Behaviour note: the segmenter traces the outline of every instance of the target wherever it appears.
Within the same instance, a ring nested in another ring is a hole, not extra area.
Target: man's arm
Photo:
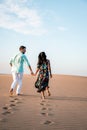
[[[31,72],[32,75],[33,73],[33,72],[30,64],[26,56],[24,56],[24,60],[26,63],[28,67]]]
[[[31,66],[29,64],[29,68],[31,72],[32,75],[33,73]]]
[[[11,68],[12,67],[13,59],[11,59],[9,65],[10,63]]]

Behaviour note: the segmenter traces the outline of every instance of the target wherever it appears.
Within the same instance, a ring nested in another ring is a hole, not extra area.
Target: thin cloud
[[[63,32],[67,31],[67,28],[62,26],[59,26],[58,29],[59,31]]]
[[[29,3],[26,3],[32,0],[18,0],[20,1],[14,0],[15,1],[11,0],[6,0],[0,4],[0,27],[2,27],[6,29],[10,29],[15,31],[18,32],[25,34],[29,34],[36,35],[46,33],[46,31],[43,27],[43,22],[40,16],[39,15],[38,11],[34,9],[27,7],[27,4]]]

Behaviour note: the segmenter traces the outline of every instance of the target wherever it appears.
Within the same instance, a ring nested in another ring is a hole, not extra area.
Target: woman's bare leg
[[[44,91],[41,91],[41,97],[43,101],[45,98],[45,96]]]
[[[51,97],[51,94],[49,90],[49,87],[47,85],[46,89],[49,97],[50,95]]]

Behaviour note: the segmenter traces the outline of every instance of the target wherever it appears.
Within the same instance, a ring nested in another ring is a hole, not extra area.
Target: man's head
[[[26,50],[26,47],[24,46],[20,46],[19,49],[20,52],[24,54],[25,54]]]

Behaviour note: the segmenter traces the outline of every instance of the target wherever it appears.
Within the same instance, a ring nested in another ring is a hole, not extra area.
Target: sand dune
[[[33,77],[28,75],[24,75],[23,82],[22,95],[20,96],[16,96],[14,91],[14,94],[11,98],[9,95],[9,91],[12,80],[12,79],[11,75],[0,75],[0,130],[87,130],[87,78],[85,77],[68,76],[60,75],[53,75],[53,77],[50,81],[50,87],[51,95],[49,98],[47,95],[45,101],[42,101],[40,95],[36,91],[34,84],[36,77]]]

